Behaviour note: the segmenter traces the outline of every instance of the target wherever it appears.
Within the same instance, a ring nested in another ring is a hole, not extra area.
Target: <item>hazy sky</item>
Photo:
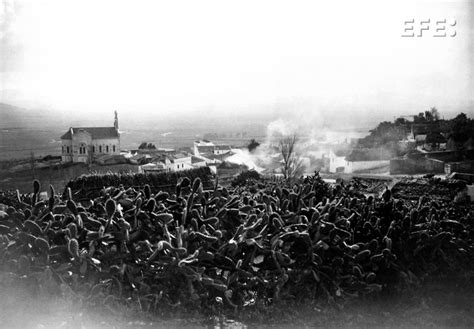
[[[77,111],[111,113],[113,109],[138,115],[153,111],[163,116],[197,110],[225,114],[261,111],[302,115],[322,111],[344,110],[345,115],[354,111],[372,116],[418,113],[436,105],[442,113],[474,112],[473,52],[474,32],[474,7],[469,0],[461,1],[353,1],[222,1],[155,1],[85,0],[29,1],[1,0],[0,101],[26,107],[45,107],[63,111]],[[430,19],[429,29],[422,37],[402,38],[405,20],[415,18],[414,33],[418,34],[421,19]],[[446,38],[433,37],[436,20],[447,19]],[[449,25],[455,19],[456,26]],[[456,37],[448,37],[455,31]]]

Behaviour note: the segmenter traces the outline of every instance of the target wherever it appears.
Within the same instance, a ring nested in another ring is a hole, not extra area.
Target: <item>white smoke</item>
[[[241,150],[233,150],[235,154],[225,160],[237,164],[245,164],[249,169],[253,169],[261,172],[266,169],[270,169],[271,170],[279,167],[279,163],[281,159],[281,155],[278,149],[281,138],[288,136],[298,135],[298,125],[293,121],[287,121],[280,118],[280,119],[273,121],[268,124],[265,138],[257,148],[250,153],[247,149]]]
[[[299,116],[297,110],[294,119],[279,118],[269,123],[266,129],[266,135],[264,140],[258,140],[261,144],[254,150],[250,153],[247,149],[239,150],[234,150],[235,154],[227,159],[227,161],[238,164],[244,164],[250,169],[254,169],[260,172],[266,169],[272,171],[279,167],[281,156],[279,149],[280,140],[284,137],[297,136],[297,142],[295,150],[298,155],[303,158],[306,172],[311,172],[316,169],[310,166],[311,159],[321,159],[329,154],[330,150],[334,150],[348,148],[351,138],[362,137],[360,132],[331,130],[324,127],[324,118],[320,117],[317,112],[312,115],[307,115]]]
[[[279,138],[283,136],[287,136],[296,133],[298,126],[295,122],[285,121],[284,120],[280,118],[280,119],[270,122],[267,127],[267,142],[272,142],[275,138]]]
[[[262,172],[265,168],[261,167],[256,164],[255,157],[246,149],[231,149],[234,154],[226,159],[228,162],[241,165],[245,165],[247,166],[249,170],[255,170],[258,172]]]

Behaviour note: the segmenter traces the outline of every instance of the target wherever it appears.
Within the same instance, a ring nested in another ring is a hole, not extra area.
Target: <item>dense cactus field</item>
[[[148,184],[138,187],[111,186],[100,190],[99,195],[86,202],[75,202],[70,187],[60,196],[50,186],[48,200],[39,200],[40,183],[34,180],[30,196],[4,192],[0,196],[0,280],[2,285],[19,282],[43,294],[71,297],[82,305],[104,307],[113,310],[129,307],[156,314],[164,314],[178,310],[206,314],[232,314],[257,311],[282,302],[295,305],[315,301],[336,305],[363,296],[401,289],[427,276],[470,271],[474,258],[474,229],[473,210],[471,204],[455,205],[450,201],[422,195],[415,200],[394,197],[388,188],[377,198],[360,193],[356,184],[337,184],[331,187],[316,174],[291,183],[251,178],[232,187],[203,186],[201,179],[180,178],[171,192],[152,190]]]

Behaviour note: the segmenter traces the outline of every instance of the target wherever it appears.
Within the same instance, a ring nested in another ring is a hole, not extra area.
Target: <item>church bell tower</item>
[[[118,131],[119,127],[118,129],[118,115],[117,111],[113,112],[115,113],[114,124],[115,129]]]

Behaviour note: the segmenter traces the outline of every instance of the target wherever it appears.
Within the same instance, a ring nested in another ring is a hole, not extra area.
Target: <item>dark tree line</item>
[[[152,150],[156,149],[156,146],[154,144],[145,142],[142,142],[139,147],[139,149],[154,149]]]

